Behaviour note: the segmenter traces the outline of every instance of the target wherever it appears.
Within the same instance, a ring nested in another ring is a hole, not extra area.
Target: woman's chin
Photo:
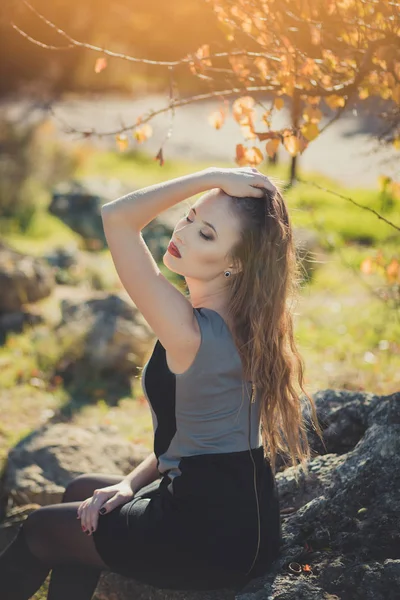
[[[175,267],[174,266],[173,258],[167,250],[163,256],[162,259],[164,266],[168,268],[171,272],[177,273],[179,274]],[[172,257],[172,261],[171,259]]]

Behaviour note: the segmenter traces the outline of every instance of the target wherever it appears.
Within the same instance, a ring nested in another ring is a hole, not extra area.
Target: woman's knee
[[[121,481],[124,477],[110,475],[110,476],[99,474],[81,474],[70,481],[67,485],[62,498],[62,502],[70,502],[82,500],[82,501],[92,496],[95,489],[115,484]]]

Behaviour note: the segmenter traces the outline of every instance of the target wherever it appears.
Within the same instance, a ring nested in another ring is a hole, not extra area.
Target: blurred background
[[[234,115],[226,114],[219,126],[214,113],[227,108],[257,82],[239,78],[240,90],[227,98],[206,96],[233,86],[222,67],[212,72],[212,82],[184,63],[171,70],[162,62],[178,61],[208,44],[215,53],[235,46],[209,3],[192,0],[163,2],[150,0],[144,3],[130,0],[65,2],[37,0],[34,4],[6,0],[2,9],[0,43],[0,468],[14,444],[46,425],[62,423],[126,440],[147,454],[152,448],[152,429],[150,413],[140,383],[141,370],[154,344],[155,336],[121,286],[105,242],[99,210],[102,203],[139,188],[210,166],[237,167],[239,144],[265,149],[265,143],[251,136],[244,140],[243,129]],[[400,245],[399,136],[381,140],[385,131],[398,132],[398,114],[389,126],[385,115],[389,114],[398,90],[393,86],[393,95],[376,93],[352,98],[336,119],[337,106],[321,101],[318,126],[333,122],[300,153],[290,153],[282,142],[275,153],[266,153],[253,164],[282,183],[292,220],[304,276],[296,310],[296,339],[305,362],[307,390],[312,394],[323,389],[344,389],[386,396],[400,389]],[[145,228],[143,235],[163,273],[183,291],[183,279],[165,269],[162,259],[176,221],[186,209],[187,201],[166,211]],[[266,106],[275,106],[269,129],[278,131],[293,124],[294,104],[290,94],[279,94],[283,106],[276,102],[276,90],[255,91],[254,115],[261,119]],[[76,41],[149,61],[130,61],[77,45]],[[179,100],[199,95],[206,97],[163,112],[171,97]],[[151,120],[151,130],[132,127],[150,111],[162,111]],[[238,46],[249,51],[260,49],[255,40],[236,38]],[[39,15],[66,32],[76,42],[67,50],[69,41]]]

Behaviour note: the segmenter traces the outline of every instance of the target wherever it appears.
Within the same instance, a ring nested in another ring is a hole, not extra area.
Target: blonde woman
[[[0,557],[0,588],[10,590],[5,600],[27,600],[36,591],[52,568],[49,595],[50,600],[90,600],[102,570],[107,569],[161,588],[197,590],[239,586],[264,573],[280,552],[281,523],[274,471],[277,452],[288,455],[307,472],[307,461],[310,456],[300,398],[294,386],[297,382],[310,403],[313,425],[321,437],[313,401],[303,389],[303,365],[293,339],[292,318],[288,302],[299,281],[290,219],[282,195],[268,177],[251,167],[224,169],[213,167],[139,190],[102,206],[102,216],[105,233],[118,275],[133,301],[158,338],[142,373],[142,386],[149,404],[154,428],[154,451],[127,476],[84,474],[74,479],[66,489],[63,503],[38,509],[27,518],[16,539]],[[140,232],[158,214],[198,193],[202,194],[178,221],[163,259],[164,265],[185,278],[188,294],[183,294],[162,275]]]

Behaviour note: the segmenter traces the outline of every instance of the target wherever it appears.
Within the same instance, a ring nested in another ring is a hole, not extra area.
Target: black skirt
[[[140,489],[130,501],[99,517],[97,529],[92,534],[98,552],[111,571],[159,588],[181,590],[207,590],[223,588],[239,589],[252,579],[266,572],[270,563],[278,556],[281,542],[281,524],[276,483],[268,461],[264,458],[261,447],[252,451],[256,464],[258,510],[254,487],[254,471],[249,469],[243,452],[227,455],[209,454],[190,457],[190,470],[184,471],[174,487],[177,493],[173,495],[166,489],[170,481],[167,475]],[[260,517],[260,540],[258,536],[258,513]],[[254,563],[258,545],[258,557]]]

